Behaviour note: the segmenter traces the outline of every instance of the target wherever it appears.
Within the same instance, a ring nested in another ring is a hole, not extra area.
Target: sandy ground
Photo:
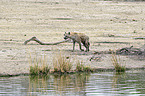
[[[94,51],[107,51],[110,49],[115,50],[120,48],[133,46],[139,48],[143,46],[145,42],[144,40],[134,40],[133,37],[141,37],[145,36],[145,2],[120,2],[85,0],[32,0],[1,0],[0,3],[0,67],[0,74],[12,74],[29,73],[29,69],[30,61],[36,58],[41,59],[45,53],[48,64],[52,67],[52,61],[55,55],[61,52],[61,53],[70,57],[71,61],[73,61],[75,67],[75,61],[79,60],[83,62],[84,65],[90,66],[93,68],[113,68],[111,57],[111,55],[101,54],[101,59],[98,61],[94,60],[90,61],[91,56]],[[75,52],[72,52],[72,43],[65,43],[57,45],[52,45],[48,46],[44,45],[39,45],[35,42],[31,42],[27,45],[23,44],[25,40],[29,39],[33,36],[35,36],[39,39],[44,42],[55,42],[63,40],[63,36],[64,32],[82,32],[86,34],[90,37],[90,41],[91,45],[90,49],[91,51],[86,53],[80,51],[77,44]],[[124,65],[128,68],[136,68],[145,67],[145,61],[143,56],[141,60],[136,56],[134,57],[132,56],[118,56],[120,64]],[[98,43],[103,41],[112,42],[123,42],[121,43]]]

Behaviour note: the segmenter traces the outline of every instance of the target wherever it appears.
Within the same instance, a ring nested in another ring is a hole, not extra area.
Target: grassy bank
[[[56,54],[53,57],[53,66],[52,70],[49,66],[49,62],[48,64],[46,61],[45,55],[44,58],[38,58],[36,57],[32,59],[30,55],[30,75],[46,75],[50,73],[60,73],[58,74],[68,73],[83,72],[93,72],[93,69],[89,66],[84,66],[84,64],[78,60],[75,62],[72,61],[70,57],[64,55],[60,52]],[[74,70],[72,70],[73,63],[76,63],[76,66]]]
[[[136,47],[140,47],[144,44],[144,40],[136,40],[132,38],[136,37],[140,37],[145,36],[145,30],[144,26],[145,22],[144,18],[145,10],[145,2],[126,2],[102,1],[90,0],[83,2],[80,0],[59,0],[55,1],[49,0],[12,0],[6,1],[8,0],[2,0],[0,3],[0,11],[2,15],[0,17],[0,52],[0,72],[1,76],[4,75],[8,75],[10,76],[18,74],[29,74],[30,64],[27,59],[27,55],[28,49],[32,53],[32,57],[36,57],[34,53],[40,54],[45,51],[48,57],[47,60],[48,65],[52,66],[49,71],[53,70],[53,65],[51,55],[58,50],[63,50],[68,54],[72,56],[78,56],[80,61],[79,62],[83,61],[83,65],[86,66],[87,64],[91,65],[88,67],[94,68],[100,70],[97,68],[108,69],[114,69],[114,66],[112,64],[111,55],[105,54],[103,58],[100,59],[100,61],[88,61],[94,51],[106,51],[110,49],[114,50],[119,48],[128,47],[132,45],[136,48]],[[72,52],[72,43],[66,43],[60,44],[56,46],[45,46],[39,45],[35,42],[32,42],[27,45],[23,45],[24,41],[34,36],[35,36],[40,40],[44,42],[55,42],[63,40],[64,32],[75,32],[82,32],[90,37],[90,53],[87,55],[82,55],[86,53],[84,53],[79,51],[78,44],[76,44],[76,48],[75,52]],[[140,60],[137,58],[125,56],[120,56],[120,59],[126,61],[126,68],[143,68],[145,60]],[[41,66],[41,62],[37,65]],[[76,64],[77,66],[77,62],[73,62]],[[112,43],[105,43],[110,42]]]
[[[61,52],[58,53],[53,56],[53,67],[52,69],[50,68],[48,63],[46,61],[45,55],[43,59],[42,58],[39,60],[38,61],[35,57],[32,61],[32,57],[31,59],[30,62],[31,60],[30,69],[30,75],[47,75],[51,73],[56,73],[60,74],[69,73],[84,72],[94,72],[98,69],[96,68],[92,68],[89,66],[84,66],[84,64],[78,60],[75,62],[72,62],[71,58],[68,56],[63,55]],[[112,51],[112,63],[114,67],[115,71],[119,73],[120,72],[125,72],[125,68],[126,70],[125,66],[121,66],[121,64],[119,64],[119,62],[117,58],[116,53],[115,55]],[[75,69],[72,70],[73,64],[73,63],[77,64],[76,65]],[[40,61],[42,62],[39,62]],[[40,65],[42,66],[39,66]]]

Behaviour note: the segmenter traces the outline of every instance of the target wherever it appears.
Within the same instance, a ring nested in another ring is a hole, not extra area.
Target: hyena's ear
[[[70,35],[70,32],[67,33]]]

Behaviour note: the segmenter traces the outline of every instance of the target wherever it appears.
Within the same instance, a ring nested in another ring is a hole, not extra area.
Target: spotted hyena
[[[65,32],[64,37],[64,39],[68,39],[68,38],[72,39],[73,43],[73,52],[75,49],[75,43],[76,41],[79,45],[80,50],[83,51],[84,51],[81,46],[81,43],[85,46],[86,50],[86,52],[89,51],[89,47],[90,45],[89,41],[89,37],[83,33],[71,32]]]

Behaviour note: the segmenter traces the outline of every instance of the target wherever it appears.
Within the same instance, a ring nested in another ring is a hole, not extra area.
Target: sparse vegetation
[[[119,65],[119,62],[115,53],[112,52],[112,61],[116,72],[125,72],[125,68],[126,69],[124,65],[123,67],[120,63]]]
[[[75,72],[73,73],[78,72],[93,72],[93,68],[92,70],[89,66],[84,66],[82,62],[78,61],[77,60],[77,65],[75,71],[71,70],[72,68],[72,63],[69,58],[70,57],[61,54],[61,51],[59,54],[58,52],[55,56],[54,54],[53,61],[53,71],[52,69],[51,73],[64,73]],[[39,61],[37,58],[32,59],[30,55],[30,59],[31,63],[30,68],[30,75],[47,75],[49,73],[50,69],[48,66],[47,62],[46,61],[45,54],[43,60],[42,57]]]
[[[30,68],[30,75],[47,75],[49,73],[50,67],[49,69],[47,62],[46,64],[46,59],[44,54],[44,58],[42,58],[38,61],[36,58],[32,59],[30,55],[31,62],[30,65],[31,63]],[[41,65],[42,66],[39,65],[40,63]]]
[[[89,66],[84,66],[82,62],[79,61],[77,62],[76,71],[81,72],[93,72],[93,68],[92,70]]]
[[[85,66],[84,68],[84,72],[93,72],[93,69],[89,66]]]
[[[74,71],[72,69],[72,63],[69,56],[62,55],[60,51],[59,54],[58,52],[55,56],[54,54],[53,61],[53,71],[52,69],[51,73],[57,73],[61,74],[62,73],[77,72],[92,72],[95,70],[93,69],[89,66],[84,66],[84,64],[78,60],[76,63],[76,67]],[[31,60],[30,71],[30,75],[47,75],[49,73],[50,69],[48,66],[47,62],[46,61],[45,54],[43,59],[42,57],[39,61],[37,58],[32,59],[30,55]],[[125,68],[126,69],[124,65],[123,67],[120,63],[119,65],[119,62],[115,53],[113,51],[112,54],[112,61],[116,72],[125,72]]]
[[[86,64],[92,63],[90,67],[94,66],[93,67],[105,69],[109,69],[113,62],[108,63],[108,59],[111,60],[107,53],[100,56],[105,56],[97,61],[88,61],[87,59],[93,51],[104,51],[110,48],[114,49],[118,48],[127,47],[134,44],[134,47],[141,47],[144,51],[144,42],[143,37],[145,36],[145,32],[144,24],[145,20],[144,16],[145,12],[145,2],[117,2],[118,4],[115,2],[99,2],[96,0],[74,0],[78,2],[74,2],[73,0],[67,0],[67,3],[60,0],[24,0],[21,2],[23,0],[10,0],[7,3],[6,0],[1,0],[0,3],[2,8],[1,11],[0,21],[1,28],[0,35],[1,47],[0,45],[1,59],[0,61],[1,67],[0,75],[11,74],[9,75],[21,74],[29,72],[29,62],[28,64],[25,57],[26,55],[27,47],[32,53],[36,50],[39,55],[42,52],[47,51],[47,56],[52,56],[52,52],[53,52],[57,49],[61,50],[65,50],[69,53],[72,48],[72,44],[66,43],[56,46],[43,46],[43,47],[36,42],[32,42],[24,46],[23,42],[28,39],[32,36],[36,36],[37,37],[44,42],[55,42],[63,39],[63,35],[65,31],[69,32],[70,31],[82,32],[86,34],[90,37],[92,43],[91,46],[91,51],[86,53],[78,51],[78,44],[76,44],[76,51],[70,55],[74,54],[80,57],[81,60],[85,61]],[[129,56],[122,56],[127,59],[125,59],[127,69],[130,69],[130,61],[133,68],[141,68],[145,67],[144,64],[144,53],[140,56],[132,56],[132,58],[126,58]],[[50,8],[44,4],[51,4],[51,8]],[[134,38],[140,37],[138,41]],[[35,10],[34,6],[37,6],[37,10]],[[89,54],[85,56],[79,54],[84,54]],[[54,3],[57,1],[60,5]],[[73,9],[73,12],[69,11],[69,10]],[[37,15],[37,12],[42,13]],[[53,63],[48,65],[53,66]],[[86,3],[81,1],[88,1]],[[115,4],[117,6],[111,6]],[[85,7],[89,5],[89,8]],[[132,8],[134,10],[128,10]],[[98,10],[95,12],[92,10]],[[107,14],[105,13],[109,13],[109,17]],[[85,10],[81,9],[85,8]],[[136,25],[140,25],[136,27]],[[27,8],[24,7],[27,6]]]
[[[62,55],[61,52],[60,53],[53,57],[53,62],[54,72],[61,72],[59,73],[69,72],[71,70],[72,66],[72,64],[70,60],[67,56]]]
[[[81,72],[83,72],[84,66],[82,63],[83,62],[77,61],[76,71]]]

